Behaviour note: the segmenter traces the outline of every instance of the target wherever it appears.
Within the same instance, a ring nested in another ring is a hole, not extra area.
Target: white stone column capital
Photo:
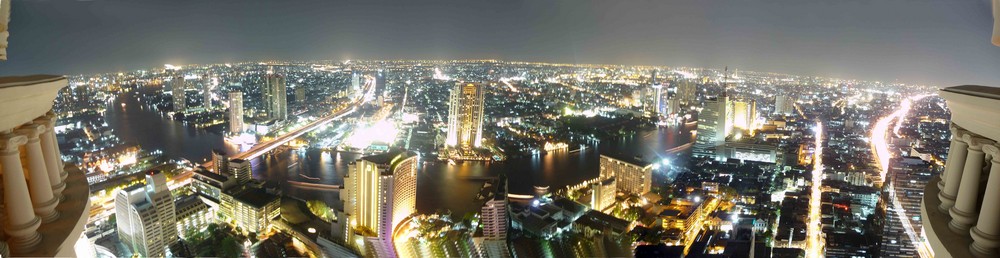
[[[7,154],[11,153],[18,152],[20,146],[26,144],[28,140],[28,138],[22,135],[12,134],[7,134],[3,135],[0,135],[0,154]]]
[[[990,139],[971,134],[964,134],[962,140],[968,144],[970,150],[978,151],[982,151],[982,145],[988,145],[996,143],[996,142]]]
[[[961,139],[964,135],[968,133],[965,129],[957,125],[953,122],[949,123],[949,128],[954,139]]]
[[[36,123],[30,123],[21,126],[16,129],[15,133],[26,136],[29,141],[33,140],[37,140],[41,134],[45,132],[47,127],[45,125],[41,125]]]
[[[1000,147],[995,144],[985,144],[981,146],[982,151],[988,155],[992,157],[993,157],[992,162],[996,164],[1000,164],[1000,152]]]

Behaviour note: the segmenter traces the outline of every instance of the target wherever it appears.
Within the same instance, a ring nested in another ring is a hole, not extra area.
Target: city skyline
[[[46,16],[47,23],[33,22],[25,15],[13,15],[10,42],[10,60],[0,64],[0,74],[48,73],[67,74],[122,71],[134,67],[148,67],[164,63],[182,64],[314,58],[331,59],[449,59],[478,58],[551,62],[712,67],[733,66],[762,71],[946,86],[962,84],[997,85],[1000,80],[992,71],[1000,70],[1000,52],[989,43],[990,10],[988,1],[935,2],[921,1],[840,2],[836,3],[814,2],[706,2],[639,3],[577,2],[459,3],[438,0],[432,4],[381,2],[361,4],[304,2],[295,4],[258,1],[246,4],[222,1],[204,2],[179,1],[168,4],[156,2],[124,3],[113,1],[65,2],[23,1],[12,4],[14,13],[35,13]],[[332,15],[300,15],[293,19],[254,19],[271,15],[258,14],[262,10],[314,13],[326,11]],[[183,16],[148,18],[150,12],[186,12]],[[259,37],[258,30],[250,28],[282,32],[280,37]],[[458,23],[454,13],[485,17]],[[371,24],[356,22],[367,17],[382,17]],[[324,30],[329,32],[303,35],[302,31]],[[164,38],[143,36],[157,30]],[[565,19],[547,19],[547,12]],[[510,21],[506,23],[489,23],[490,19]],[[70,38],[79,44],[61,44]],[[282,48],[289,42],[299,47]],[[111,52],[94,44],[110,46]],[[391,31],[412,31],[395,35]],[[87,29],[103,25],[101,30]],[[216,19],[221,14],[228,19]]]

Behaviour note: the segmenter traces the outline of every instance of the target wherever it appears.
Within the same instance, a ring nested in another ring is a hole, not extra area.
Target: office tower
[[[301,86],[300,86],[295,89],[295,101],[300,105],[304,105],[305,103],[306,97],[306,93],[305,89]]]
[[[882,201],[885,206],[885,219],[880,246],[881,257],[911,257],[918,256],[917,248],[923,244],[923,237],[919,235],[922,229],[920,210],[921,201],[926,183],[935,176],[929,163],[915,157],[899,157],[891,160],[886,182],[882,192]]]
[[[681,80],[677,86],[677,98],[679,102],[679,105],[690,107],[696,105],[696,84],[691,80]]]
[[[395,227],[416,211],[416,178],[417,160],[416,153],[394,150],[383,154],[364,157],[350,164],[348,173],[344,180],[344,190],[341,196],[351,229],[356,235],[348,235],[349,239],[348,243],[356,243],[361,240],[365,246],[361,249],[366,251],[366,256],[383,257],[397,257],[396,252],[393,246],[392,234]]]
[[[225,150],[213,149],[212,154],[212,166],[213,172],[218,173],[216,174],[228,173],[229,169],[229,160],[228,155]]]
[[[213,87],[214,89],[213,81],[210,75],[206,74],[207,75],[203,75],[202,80],[203,92],[202,90],[203,96],[203,107],[206,109],[212,109],[212,104],[211,91]]]
[[[361,76],[358,72],[354,72],[350,75],[352,75],[351,83],[351,87],[350,92],[351,90],[351,95],[360,94],[364,94],[361,92]]]
[[[266,78],[266,87],[267,91],[266,95],[266,99],[268,106],[268,114],[269,118],[279,121],[287,120],[286,82],[283,76],[275,74],[269,74]]]
[[[0,201],[0,256],[30,256],[34,257],[51,256],[67,257],[94,255],[85,253],[76,253],[74,246],[79,241],[84,244],[90,243],[82,233],[90,211],[89,186],[85,176],[77,167],[63,165],[55,132],[56,116],[52,111],[52,104],[60,90],[69,84],[63,76],[34,75],[32,76],[6,77],[0,78],[0,146]],[[0,4],[7,5],[9,1]]]
[[[651,99],[650,106],[646,109],[650,112],[664,114],[663,109],[662,111],[663,103],[662,103],[664,92],[663,86],[657,80],[657,71],[653,70],[650,78],[651,92],[650,97]]]
[[[383,96],[387,86],[386,84],[386,80],[384,72],[380,70],[376,74],[374,87],[375,87],[374,91],[374,95],[376,99]]]
[[[698,115],[698,120],[696,136],[696,141],[694,146],[693,155],[695,156],[714,157],[716,147],[724,144],[728,130],[729,132],[727,119],[728,109],[728,97],[724,95],[717,97],[709,98],[705,100],[705,106]]]
[[[449,123],[446,144],[450,147],[454,147],[460,149],[468,149],[481,147],[482,141],[482,130],[484,101],[484,87],[478,83],[456,83],[450,94],[449,111]]]
[[[995,87],[964,85],[945,88],[939,91],[939,95],[945,99],[951,112],[951,141],[945,164],[944,173],[939,177],[933,177],[927,182],[923,196],[923,206],[921,210],[922,227],[932,253],[937,257],[997,257],[997,247],[1000,240],[1000,213],[1000,158],[1000,146],[996,143],[1000,138],[1000,126],[995,118],[1000,116],[1000,96]]]
[[[173,101],[174,108],[174,112],[183,112],[186,108],[185,85],[185,79],[182,75],[178,75],[173,78],[170,82]]]
[[[730,119],[732,127],[744,129],[753,129],[757,118],[756,103],[753,99],[749,101],[731,101],[730,104],[729,110],[732,110]]]
[[[165,256],[169,245],[177,241],[177,234],[175,204],[166,183],[166,176],[158,171],[151,171],[146,173],[146,184],[127,187],[117,193],[115,206],[119,239],[136,254],[142,256]]]
[[[774,114],[788,115],[792,115],[794,112],[794,99],[789,96],[781,95],[777,95],[774,97],[775,105]]]
[[[604,211],[614,204],[617,191],[616,179],[613,177],[609,177],[590,184],[591,192],[590,208],[599,211]]]
[[[509,239],[508,235],[508,231],[511,227],[509,204],[507,197],[507,178],[505,174],[501,174],[496,180],[492,180],[492,197],[488,198],[481,210],[481,216],[480,223],[483,229],[483,237],[480,249],[480,253],[485,257],[512,257],[508,243]]]
[[[242,159],[233,159],[229,161],[228,169],[230,176],[234,176],[238,184],[244,184],[248,183],[251,179],[251,169],[252,167],[250,161]]]
[[[603,179],[615,178],[618,191],[626,193],[640,196],[650,191],[652,182],[652,163],[647,162],[635,157],[629,157],[624,155],[608,154],[600,154],[600,178]]]
[[[244,129],[243,110],[243,99],[241,91],[232,91],[228,93],[229,99],[229,132],[232,134],[238,134],[242,133]]]

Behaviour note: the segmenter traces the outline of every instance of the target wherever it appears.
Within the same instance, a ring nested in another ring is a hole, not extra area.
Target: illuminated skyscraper
[[[677,86],[677,93],[676,97],[679,101],[679,105],[684,106],[691,106],[695,105],[696,97],[696,84],[691,80],[681,80]]]
[[[287,118],[286,82],[284,76],[273,74],[269,74],[266,78],[267,87],[266,98],[268,106],[268,114],[269,118],[280,121],[286,120]]]
[[[487,200],[481,210],[481,216],[480,223],[483,229],[483,237],[480,246],[480,251],[484,257],[512,257],[508,243],[508,231],[511,227],[509,203],[507,196],[507,175],[501,174],[498,179],[491,181],[492,185],[491,193],[493,197],[488,197]]]
[[[791,115],[794,111],[794,99],[789,96],[780,95],[775,96],[775,105],[774,114]]]
[[[185,85],[185,80],[182,75],[178,75],[173,78],[170,82],[173,101],[174,108],[174,112],[183,112],[186,108]]]
[[[210,75],[206,74],[202,77],[203,108],[208,109],[212,109],[212,104],[211,91],[214,86],[213,81]]]
[[[724,144],[728,130],[728,113],[729,101],[727,95],[705,99],[705,105],[702,110],[698,115],[698,120],[696,138],[693,153],[694,156],[701,156],[714,157],[716,147]]]
[[[232,91],[228,93],[229,97],[229,132],[233,134],[238,134],[242,133],[244,128],[243,111],[243,99],[241,91]]]
[[[396,257],[392,236],[397,227],[406,218],[416,212],[416,180],[417,158],[415,153],[395,150],[383,154],[364,157],[351,164],[344,180],[344,194],[340,196],[344,203],[344,210],[348,218],[350,227],[348,243],[356,243],[361,240],[365,245],[363,249],[368,257]]]
[[[350,75],[352,75],[351,84],[351,90],[350,88],[351,95],[359,94],[363,94],[360,92],[361,88],[361,77],[359,73],[355,72],[354,72]]]
[[[650,191],[652,182],[652,170],[653,164],[636,158],[622,155],[610,155],[600,154],[600,178],[604,180],[612,178],[616,180],[617,191],[640,196]]]
[[[228,173],[229,169],[229,161],[228,155],[225,150],[213,149],[212,154],[212,158],[213,172],[220,174]]]
[[[449,122],[446,143],[449,147],[456,147],[460,149],[468,149],[481,147],[482,143],[482,131],[484,100],[484,87],[478,83],[456,83],[451,92],[449,106]]]
[[[756,106],[756,102],[752,100],[748,101],[737,101],[735,100],[730,102],[731,117],[728,118],[732,127],[744,129],[751,129],[755,126],[755,122],[757,118]]]
[[[152,171],[146,174],[146,184],[127,187],[116,194],[115,206],[119,239],[135,254],[148,257],[165,256],[168,246],[177,241],[178,234],[176,224],[175,204],[166,183],[166,176],[158,171]]]

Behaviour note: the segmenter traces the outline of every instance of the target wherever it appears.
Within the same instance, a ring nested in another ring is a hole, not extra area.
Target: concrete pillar
[[[949,228],[954,232],[961,235],[968,235],[970,227],[975,223],[978,218],[978,213],[977,208],[980,179],[983,172],[985,154],[982,150],[982,146],[988,144],[994,144],[991,140],[967,134],[963,136],[963,139],[969,146],[966,160],[962,174],[955,205],[948,211],[952,218],[949,224]]]
[[[1,133],[0,138],[0,160],[3,170],[3,187],[7,222],[2,227],[8,237],[7,241],[13,253],[22,253],[34,251],[41,241],[41,236],[37,231],[41,223],[41,219],[33,211],[27,183],[19,155],[19,147],[27,142],[27,137],[6,133]]]
[[[18,134],[26,137],[27,139],[23,152],[27,157],[28,165],[29,185],[30,195],[33,205],[35,213],[42,218],[43,224],[54,221],[59,217],[55,209],[59,202],[59,199],[55,198],[52,191],[51,184],[48,171],[41,146],[40,136],[45,130],[45,126],[36,124],[27,124],[14,131]]]
[[[55,120],[54,116],[47,114],[33,121],[34,123],[41,124],[46,126],[46,131],[41,134],[41,145],[45,160],[49,178],[52,185],[53,193],[56,197],[62,199],[62,191],[65,189],[66,185],[61,174],[63,170],[58,151],[57,142],[54,132]]]
[[[963,171],[965,166],[968,144],[964,141],[963,136],[969,133],[952,123],[951,126],[952,137],[949,152],[946,161],[946,167],[938,186],[941,190],[937,196],[941,202],[938,208],[942,213],[946,213],[954,206],[960,184]]]
[[[973,243],[969,247],[972,254],[978,257],[1000,257],[998,250],[1000,247],[1000,148],[996,145],[983,145],[983,151],[993,157],[985,193],[983,197],[983,203],[976,226],[970,230],[970,234],[973,239]]]

